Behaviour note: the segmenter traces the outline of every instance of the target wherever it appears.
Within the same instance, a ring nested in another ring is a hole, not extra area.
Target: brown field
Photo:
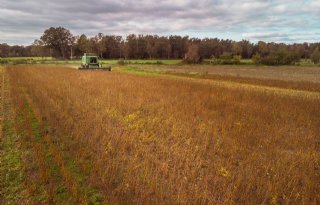
[[[202,74],[205,73],[211,75],[221,75],[237,77],[250,78],[260,79],[275,80],[287,81],[300,82],[307,82],[320,83],[320,67],[314,67],[292,66],[257,66],[249,65],[251,66],[239,65],[218,65],[214,66],[210,65],[203,65],[199,66],[191,65],[172,65],[170,66],[167,65],[163,66],[157,66],[156,69],[159,70],[175,72],[180,73],[198,73]],[[147,70],[154,70],[156,66],[150,65],[134,65],[134,67]]]
[[[19,143],[24,150],[32,150],[26,154],[22,154],[25,170],[25,200],[44,203],[65,203],[86,204],[90,202],[105,204],[320,204],[320,113],[319,70],[311,70],[319,74],[309,74],[309,69],[305,68],[305,75],[294,74],[291,82],[279,81],[284,79],[272,71],[268,74],[273,76],[271,83],[260,79],[252,79],[250,74],[241,79],[233,77],[210,76],[205,79],[181,75],[164,74],[144,75],[120,72],[80,71],[61,67],[29,66],[7,66],[6,71],[8,76],[15,119],[15,128],[21,136]],[[41,200],[32,196],[40,194],[36,191],[40,183],[43,191]],[[229,73],[247,73],[246,70],[230,68]],[[61,192],[61,187],[65,187],[63,196],[57,198],[57,193]],[[216,72],[220,75],[226,70],[214,68]],[[261,68],[261,78],[265,78],[265,70]]]

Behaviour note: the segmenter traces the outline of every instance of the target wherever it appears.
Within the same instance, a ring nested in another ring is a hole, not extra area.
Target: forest
[[[296,43],[290,44],[259,41],[255,43],[246,40],[236,41],[228,39],[208,38],[194,38],[187,36],[169,35],[171,36],[147,35],[141,35],[131,34],[125,37],[118,35],[107,35],[100,33],[90,38],[84,34],[76,36],[71,33],[68,29],[61,27],[52,27],[45,30],[41,37],[34,41],[33,45],[25,46],[15,45],[11,46],[5,43],[0,44],[0,58],[11,57],[44,57],[51,56],[60,59],[73,59],[78,58],[87,52],[97,53],[102,59],[184,59],[188,62],[194,63],[198,63],[205,59],[211,59],[213,63],[222,64],[234,64],[238,63],[240,59],[252,59],[254,63],[258,64],[277,65],[294,64],[302,59],[310,59],[312,63],[316,64],[320,62],[320,43]]]

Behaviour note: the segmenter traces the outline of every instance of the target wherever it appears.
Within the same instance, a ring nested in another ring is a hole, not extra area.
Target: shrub
[[[233,60],[232,53],[228,52],[224,52],[221,56],[220,54],[220,60],[221,64],[233,64]]]
[[[316,48],[311,55],[311,61],[316,64],[320,63],[320,53],[319,48]]]
[[[240,55],[236,55],[234,56],[233,57],[233,64],[240,64],[241,62],[241,56]]]
[[[260,54],[256,53],[258,54],[253,55],[252,59],[253,63],[257,65],[260,64],[261,64],[261,58]]]
[[[230,65],[233,64],[240,64],[241,62],[241,56],[239,55],[233,55],[233,54],[229,52],[225,52],[221,55],[220,56],[219,63],[222,64]]]
[[[216,65],[220,64],[220,59],[217,58],[213,55],[209,61],[210,64]]]
[[[8,60],[4,59],[0,59],[0,64],[8,64],[10,62]]]
[[[120,65],[124,65],[128,63],[122,58],[121,57],[118,61],[119,66]]]
[[[11,62],[15,65],[22,64],[26,64],[29,62],[27,60],[23,59],[18,59],[20,60],[15,60]]]
[[[282,50],[283,51],[279,51],[272,53],[268,56],[266,56],[261,59],[261,63],[267,65],[288,65],[293,64],[299,61],[299,56],[294,53]]]

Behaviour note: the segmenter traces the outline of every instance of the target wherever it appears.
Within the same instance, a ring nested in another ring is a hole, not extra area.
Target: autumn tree
[[[240,43],[241,42],[234,42],[232,45],[232,53],[235,55],[240,55],[242,52],[242,47]]]
[[[154,58],[155,54],[155,47],[156,37],[158,36],[147,35],[146,38],[147,45],[146,49],[148,56],[149,60],[150,59]]]
[[[269,51],[267,43],[263,42],[264,41],[259,41],[257,45],[257,52],[263,57],[269,54]]]
[[[137,39],[136,35],[132,34],[130,35],[128,35],[126,39],[126,48],[125,53],[126,51],[126,57],[129,58],[135,58],[137,50]]]
[[[86,35],[83,34],[78,38],[77,43],[77,47],[81,53],[85,53],[89,51],[89,41]]]
[[[8,57],[10,50],[10,46],[7,44],[0,44],[0,57],[5,58],[3,57]]]
[[[311,59],[315,63],[319,63],[318,57],[319,53],[320,43],[299,43],[289,44],[270,42],[268,43],[261,41],[257,43],[252,43],[247,40],[236,41],[228,39],[209,38],[199,39],[186,36],[173,35],[169,36],[147,35],[139,35],[131,34],[124,38],[122,36],[98,34],[92,37],[88,37],[83,34],[74,38],[68,29],[61,27],[52,27],[44,31],[40,39],[36,41],[30,46],[10,46],[6,44],[0,44],[0,57],[29,56],[42,56],[47,55],[65,58],[69,56],[74,56],[79,57],[88,52],[96,53],[102,58],[111,58],[115,59],[124,57],[128,59],[184,59],[184,57],[192,61],[195,59],[211,59],[215,64],[222,63],[228,64],[241,63],[241,59],[253,59],[255,63],[260,63],[274,65],[294,64],[300,60],[300,58]]]
[[[189,63],[201,63],[202,59],[200,55],[199,54],[199,50],[200,46],[199,42],[195,41],[191,42],[190,42],[188,46],[188,50],[186,54],[185,55],[184,62]]]
[[[58,27],[56,28],[52,27],[48,29],[44,31],[44,32],[40,39],[47,47],[54,49],[59,57],[66,58],[67,54],[69,51],[69,47],[71,46],[73,38],[73,36],[70,31],[62,27]]]
[[[121,58],[122,56],[122,51],[121,46],[122,48],[122,42],[123,40],[121,36],[107,35],[108,36],[104,36],[104,40],[105,48],[106,49],[104,53],[104,57],[109,58],[115,59],[116,58]]]
[[[94,38],[94,40],[96,45],[96,49],[98,54],[100,58],[103,58],[103,54],[106,50],[106,40],[105,36],[101,33],[97,34]]]
[[[31,55],[34,56],[42,57],[49,56],[50,54],[49,48],[48,50],[44,45],[44,43],[40,40],[35,40],[33,44],[31,46]]]
[[[253,44],[251,43],[247,40],[243,40],[239,42],[240,48],[241,48],[241,52],[237,55],[241,55],[242,58],[248,59],[252,57],[253,49]]]
[[[167,50],[168,42],[167,44],[168,40],[166,37],[159,37],[156,42],[155,45],[156,58],[158,58],[162,59],[167,58],[168,54],[168,48]]]

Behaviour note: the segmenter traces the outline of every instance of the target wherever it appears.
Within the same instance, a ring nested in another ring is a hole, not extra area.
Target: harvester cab
[[[80,65],[79,69],[84,69],[82,70],[89,69],[95,69],[111,71],[111,66],[102,66],[102,62],[101,64],[97,55],[92,53],[84,53],[84,54],[81,59],[81,67]]]

